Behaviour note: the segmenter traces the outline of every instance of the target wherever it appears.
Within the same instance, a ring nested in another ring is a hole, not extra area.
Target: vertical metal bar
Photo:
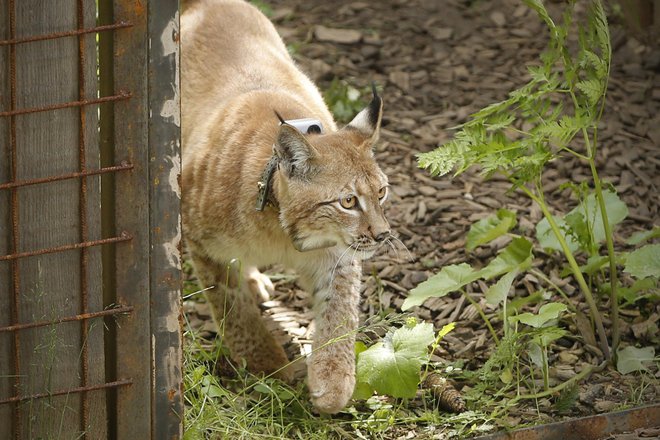
[[[108,96],[114,94],[114,71],[113,67],[114,55],[114,32],[104,32],[99,34],[98,47],[99,71],[99,96]],[[114,110],[113,103],[100,104],[99,111],[100,166],[114,165],[115,158],[114,149]],[[101,176],[101,236],[106,237],[115,236],[116,232],[114,212],[116,208],[114,187],[115,183],[114,173],[107,173]],[[115,246],[105,246],[102,250],[102,281],[103,303],[106,307],[117,302],[115,272],[116,274],[115,251]],[[117,335],[114,317],[108,315],[105,319],[104,343],[105,371],[106,381],[113,381],[117,379],[116,361],[118,357],[115,343]],[[107,434],[110,439],[117,438],[117,389],[109,388],[106,392],[107,424]],[[108,25],[114,22],[113,2],[109,0],[99,0],[97,25]]]
[[[16,254],[19,250],[19,232],[18,227],[19,223],[18,188],[12,188],[10,206],[12,230],[12,236],[10,252]],[[19,301],[20,287],[19,262],[15,260],[11,262],[12,282],[12,324],[19,324]],[[13,183],[18,180],[17,171],[17,149],[16,126],[16,116],[11,115],[10,120],[10,179]],[[9,47],[10,81],[10,110],[16,110],[17,106],[16,79],[16,46],[12,43]],[[20,364],[20,339],[19,332],[13,332],[14,381],[14,396],[20,396],[20,379],[21,375]],[[19,440],[22,436],[22,425],[20,405],[17,401],[13,407],[13,415],[14,421],[13,430],[14,438]],[[9,0],[10,39],[16,39],[16,9],[14,0]]]
[[[88,287],[87,272],[88,248],[84,247],[80,251],[80,279],[81,297],[80,314],[88,314]],[[79,205],[80,241],[85,243],[88,239],[87,214],[87,180],[84,176],[80,181]],[[84,318],[81,322],[81,385],[84,389],[88,384],[89,369],[87,344],[88,334],[88,322]],[[85,35],[81,33],[78,37],[78,94],[81,101],[85,99]],[[85,117],[86,107],[80,105],[79,110],[79,171],[83,173],[86,171]],[[87,390],[81,392],[81,422],[80,429],[83,434],[83,438],[87,438],[87,433],[89,414],[89,402]],[[84,17],[83,0],[77,0],[77,28],[80,30],[84,29]]]
[[[152,439],[174,439],[182,437],[183,400],[182,395],[182,363],[180,246],[181,232],[179,175],[180,171],[180,110],[179,87],[179,29],[178,0],[149,0],[149,19],[149,124],[150,240],[150,270],[151,326],[154,373],[152,387]]]
[[[150,311],[153,305],[148,293],[150,276],[149,257],[151,247],[149,241],[149,172],[150,160],[148,146],[148,63],[147,52],[149,44],[152,40],[148,34],[146,1],[126,0],[113,0],[115,20],[134,23],[128,32],[115,32],[114,37],[113,63],[115,90],[124,89],[132,94],[132,99],[115,103],[114,131],[115,135],[114,155],[117,162],[126,161],[135,165],[132,172],[115,176],[116,209],[114,214],[116,229],[129,231],[134,237],[128,245],[116,247],[116,271],[115,275],[117,303],[134,306],[134,312],[130,316],[122,317],[116,330],[116,342],[117,356],[116,373],[118,377],[131,377],[134,385],[117,389],[116,422],[116,439],[146,439],[157,438],[152,435],[151,426],[150,384],[152,375],[151,356]]]

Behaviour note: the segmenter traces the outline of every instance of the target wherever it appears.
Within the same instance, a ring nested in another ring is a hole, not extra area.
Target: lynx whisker
[[[393,235],[389,235],[391,236],[389,237],[397,241],[407,253],[408,255],[409,262],[414,262],[414,259],[411,253],[408,249],[406,245],[397,237]]]
[[[390,239],[390,237],[388,237],[385,241],[385,242],[394,252],[396,256],[396,260],[397,262],[401,262],[401,259],[397,249],[396,248]]]

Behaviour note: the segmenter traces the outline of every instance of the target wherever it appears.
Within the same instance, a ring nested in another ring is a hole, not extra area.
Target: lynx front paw
[[[335,362],[331,361],[327,361],[322,366],[320,360],[317,360],[308,366],[308,385],[310,393],[311,402],[318,411],[323,413],[332,414],[339,412],[344,408],[353,394],[355,383],[355,378],[354,365],[339,365]]]
[[[271,295],[274,293],[274,285],[268,276],[261,273],[256,267],[251,267],[247,269],[246,278],[249,290],[253,293],[260,302],[264,302],[269,300]]]

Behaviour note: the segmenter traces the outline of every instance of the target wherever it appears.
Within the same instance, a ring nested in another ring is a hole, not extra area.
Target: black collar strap
[[[274,173],[277,168],[279,161],[277,155],[273,154],[262,173],[260,180],[257,183],[258,192],[256,204],[256,210],[262,212],[266,205],[277,206],[277,202],[272,193],[272,178]]]

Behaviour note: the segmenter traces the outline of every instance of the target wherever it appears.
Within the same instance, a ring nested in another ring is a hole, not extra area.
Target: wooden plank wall
[[[86,167],[91,170],[99,167],[97,107],[91,106],[83,109],[77,107],[15,116],[17,160],[15,164],[19,180],[45,177],[79,171],[79,133],[82,111],[85,122]],[[19,323],[56,319],[81,313],[81,260],[83,251],[87,253],[88,310],[93,311],[103,310],[101,278],[100,248],[92,247],[85,251],[77,250],[18,259],[19,281]],[[84,38],[84,55],[85,96],[79,96],[78,36],[15,45],[16,109],[37,107],[97,97],[95,34],[87,34]],[[81,242],[81,179],[69,180],[17,188],[18,210],[18,253]],[[19,394],[24,395],[81,387],[82,333],[79,321],[20,331]],[[89,438],[105,438],[107,428],[104,392],[88,392],[89,415],[87,427],[81,424],[81,393],[72,393],[56,397],[28,400],[20,404],[20,427],[12,413],[12,405],[1,405],[0,410],[0,438],[78,438],[83,430]],[[76,0],[15,0],[16,38],[73,30],[78,27]],[[90,320],[86,344],[89,363],[88,384],[101,384],[105,381],[103,331],[102,321]],[[14,338],[9,332],[0,335],[0,399],[16,395],[12,349]],[[88,177],[87,182],[86,220],[89,240],[100,238],[100,186],[98,177]],[[0,266],[0,326],[11,324],[12,297],[14,288],[11,274],[12,262],[1,261]],[[0,190],[0,255],[11,253],[10,190]],[[10,48],[4,45],[0,50],[0,111],[10,111]],[[10,117],[0,119],[0,184],[10,180]],[[0,39],[10,39],[9,0],[0,0]],[[96,21],[95,0],[86,0],[84,8],[84,27],[93,27]]]

